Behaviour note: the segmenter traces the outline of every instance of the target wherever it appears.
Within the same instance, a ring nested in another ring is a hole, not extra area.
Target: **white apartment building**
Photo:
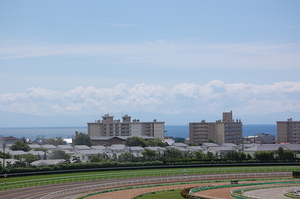
[[[223,114],[223,118],[222,120],[218,120],[215,122],[205,122],[207,121],[203,120],[200,122],[193,123],[189,123],[189,129],[190,143],[193,143],[200,144],[209,142],[210,139],[219,144],[222,143],[226,143],[241,144],[242,142],[243,137],[242,132],[242,123],[240,119],[233,120],[232,115],[232,111],[230,112],[224,112]]]
[[[105,139],[116,137],[125,138],[135,136],[139,137],[152,139],[154,138],[158,138],[162,140],[164,139],[164,122],[157,122],[155,119],[151,122],[141,122],[138,118],[131,121],[131,117],[127,115],[122,116],[122,121],[118,120],[113,120],[114,116],[110,116],[109,114],[105,114],[102,118],[102,120],[94,120],[96,121],[88,124],[88,133],[93,143],[93,140],[98,140],[102,138],[107,138]]]
[[[281,143],[300,144],[300,121],[293,121],[292,118],[288,119],[286,120],[288,121],[277,121],[277,140],[280,144]]]

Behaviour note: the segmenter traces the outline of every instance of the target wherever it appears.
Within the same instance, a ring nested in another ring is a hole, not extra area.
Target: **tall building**
[[[242,123],[240,119],[233,120],[232,117],[232,111],[229,112],[225,112],[224,111],[222,120],[218,120],[215,122],[207,122],[204,120],[200,121],[202,122],[193,123],[189,123],[189,131],[190,143],[193,143],[200,144],[209,142],[209,140],[213,140],[216,143],[228,143],[241,144],[242,142],[243,137],[242,130]]]
[[[277,140],[280,144],[281,143],[300,144],[300,121],[293,121],[291,117],[290,119],[287,119],[287,121],[276,121],[277,123]]]
[[[130,136],[135,136],[145,138],[158,138],[162,140],[164,139],[164,122],[157,122],[155,118],[152,122],[141,122],[137,118],[131,121],[131,117],[127,115],[122,116],[122,121],[118,120],[113,120],[114,116],[110,116],[109,114],[105,114],[102,118],[102,120],[97,120],[91,123],[87,123],[88,125],[88,133],[93,143],[93,139],[100,139],[106,138],[108,139],[114,137],[119,137],[125,139]]]

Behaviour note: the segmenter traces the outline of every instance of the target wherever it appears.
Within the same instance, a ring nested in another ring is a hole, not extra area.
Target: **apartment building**
[[[226,143],[241,144],[242,142],[243,137],[242,130],[242,123],[240,119],[233,120],[232,115],[232,111],[229,112],[225,112],[224,111],[222,120],[218,120],[215,122],[207,122],[204,120],[200,121],[202,122],[189,123],[189,129],[190,143],[193,143],[200,144],[209,142],[209,140],[213,140],[214,142],[219,144],[222,143]]]
[[[287,119],[287,121],[276,121],[277,123],[277,140],[280,144],[281,143],[300,144],[300,121],[293,121],[291,117],[290,119]]]
[[[130,136],[135,136],[145,138],[158,138],[162,140],[164,139],[164,122],[157,122],[155,118],[152,122],[142,122],[138,119],[131,120],[131,117],[127,114],[122,117],[122,121],[118,120],[114,120],[114,116],[110,116],[109,114],[105,114],[102,118],[102,120],[97,120],[94,122],[88,124],[88,133],[93,143],[93,140],[106,139],[110,139],[114,137],[126,138]]]

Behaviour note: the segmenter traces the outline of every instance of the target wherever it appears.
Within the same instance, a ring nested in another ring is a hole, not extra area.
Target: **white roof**
[[[93,155],[102,154],[106,152],[103,150],[81,150],[77,152],[83,155]]]
[[[176,141],[172,140],[165,140],[163,141],[169,145],[171,145]]]
[[[57,145],[57,148],[65,150],[72,150],[75,148],[70,145]]]
[[[9,151],[8,153],[12,155],[23,155],[27,154],[27,152],[21,151]]]
[[[285,148],[287,148],[292,151],[300,151],[300,144],[281,144],[285,150]]]
[[[41,156],[44,155],[45,152],[41,151],[36,151],[32,150],[28,152],[28,154],[39,155]]]
[[[53,145],[47,144],[43,145],[41,145],[42,148],[51,149],[57,149],[57,147]]]
[[[245,152],[256,151],[273,151],[278,150],[279,147],[281,147],[285,150],[298,151],[300,151],[300,144],[259,144],[261,145],[257,145],[251,148],[248,148],[244,150]]]
[[[218,147],[220,145],[213,143],[203,143],[202,145],[210,147]]]
[[[145,149],[139,146],[132,146],[130,147],[125,147],[133,151],[142,150],[143,150]]]
[[[184,143],[174,143],[171,145],[175,146],[180,147],[188,147],[188,145]]]
[[[238,145],[231,143],[222,143],[221,146],[234,147],[238,147]]]
[[[106,149],[119,150],[124,150],[125,149],[125,145],[114,145],[106,147]]]
[[[188,152],[189,150],[182,147],[174,146],[169,146],[166,148],[174,148],[180,150],[182,152]]]
[[[99,145],[95,146],[91,146],[91,149],[98,150],[105,150],[106,148],[106,147],[102,145]]]
[[[49,160],[40,160],[32,162],[31,164],[36,166],[49,165],[58,165],[64,163],[65,160],[63,159],[53,159]]]
[[[219,147],[211,147],[209,150],[217,151],[222,152],[226,152],[233,151],[235,150],[231,147],[221,146]]]
[[[71,155],[75,154],[74,153],[74,151],[67,150],[63,150],[66,154]]]
[[[152,151],[163,150],[167,150],[165,148],[159,147],[145,147],[145,149],[154,150]]]
[[[112,144],[111,146],[121,147],[125,147],[125,145],[123,144]]]
[[[30,144],[28,145],[31,149],[40,148],[41,148],[41,145],[37,144]]]
[[[84,145],[74,145],[74,149],[75,148],[79,150],[89,150],[92,149],[88,146]]]
[[[204,149],[200,146],[189,146],[186,148],[190,151],[201,151]]]

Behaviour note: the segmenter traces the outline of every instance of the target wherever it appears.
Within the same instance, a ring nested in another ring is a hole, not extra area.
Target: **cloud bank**
[[[219,80],[215,80],[203,85],[184,83],[176,85],[171,88],[167,88],[153,85],[139,84],[129,87],[125,84],[120,84],[111,88],[79,87],[63,92],[49,90],[39,87],[28,88],[24,92],[18,93],[8,93],[0,95],[0,111],[4,111],[18,113],[25,113],[35,115],[51,116],[58,115],[88,115],[119,112],[146,112],[166,114],[195,113],[219,114],[225,110],[232,110],[237,114],[247,114],[260,115],[285,111],[300,112],[300,82],[280,82],[272,84],[261,85],[247,84],[242,83],[228,84]]]

